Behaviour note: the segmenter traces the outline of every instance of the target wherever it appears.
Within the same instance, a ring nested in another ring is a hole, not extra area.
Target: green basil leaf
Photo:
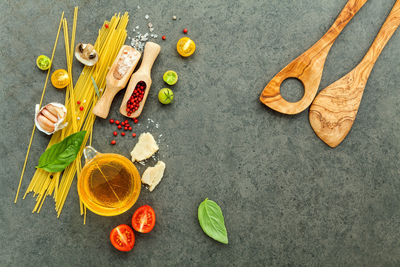
[[[71,135],[67,137],[59,143],[53,145],[43,153],[40,157],[39,162],[37,167],[44,170],[48,172],[59,172],[64,170],[69,164],[75,160],[83,142],[84,138],[86,134],[86,131],[81,131]]]
[[[198,218],[200,225],[203,230],[208,236],[221,243],[228,244],[228,240],[226,227],[225,227],[223,214],[221,209],[216,202],[210,200],[209,201],[207,197],[198,207]]]

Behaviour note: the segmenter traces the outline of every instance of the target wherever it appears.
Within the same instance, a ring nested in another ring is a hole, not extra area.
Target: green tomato
[[[169,70],[165,72],[163,76],[163,80],[169,85],[175,85],[178,80],[178,75],[175,71],[171,70]]]
[[[50,67],[50,58],[48,58],[48,57],[44,55],[41,55],[37,57],[36,63],[37,67],[41,69],[42,70],[48,70]]]
[[[172,101],[174,97],[174,94],[171,89],[167,88],[164,88],[160,90],[158,94],[158,98],[160,102],[160,103],[165,104],[170,104]]]

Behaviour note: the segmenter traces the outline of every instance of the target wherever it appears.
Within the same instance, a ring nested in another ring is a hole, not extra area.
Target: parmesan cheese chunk
[[[150,192],[154,190],[154,189],[159,183],[163,177],[164,171],[166,166],[164,162],[160,161],[158,161],[156,165],[153,167],[148,167],[144,172],[141,179],[143,183],[148,185],[149,187]]]
[[[149,158],[155,153],[159,150],[159,148],[153,136],[149,133],[143,133],[139,136],[139,140],[131,152],[132,160],[132,162],[139,161],[141,161]]]

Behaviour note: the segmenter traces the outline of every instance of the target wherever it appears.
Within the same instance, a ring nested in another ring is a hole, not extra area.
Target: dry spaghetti
[[[63,140],[63,138],[81,130],[86,130],[87,132],[83,143],[86,144],[90,137],[91,142],[95,117],[92,110],[98,99],[93,86],[91,78],[93,77],[100,89],[105,87],[107,73],[114,60],[127,37],[126,28],[129,18],[128,13],[115,15],[110,20],[103,23],[94,46],[100,55],[99,61],[94,67],[85,66],[74,87],[72,81],[72,65],[76,28],[78,9],[75,7],[71,40],[70,44],[68,37],[68,27],[66,19],[61,18],[60,25],[63,24],[66,58],[67,56],[67,67],[71,80],[66,92],[65,105],[68,109],[67,119],[69,126],[54,134],[49,142],[48,147]],[[32,192],[36,199],[36,204],[32,212],[39,212],[47,196],[53,195],[55,202],[55,208],[59,218],[75,175],[80,173],[82,167],[81,164],[82,148],[76,160],[71,164],[61,173],[49,173],[41,169],[37,169],[26,191],[24,199],[28,193]],[[76,99],[83,100],[84,109],[80,110],[76,103]],[[86,215],[86,209],[80,201],[80,213]]]

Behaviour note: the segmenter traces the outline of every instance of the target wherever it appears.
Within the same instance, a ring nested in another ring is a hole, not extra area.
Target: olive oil
[[[136,168],[130,160],[120,155],[114,154],[105,154],[97,153],[85,166],[82,171],[78,181],[78,192],[83,202],[89,209],[98,214],[106,216],[111,216],[119,214],[130,208],[136,201],[140,192],[141,183],[139,174]]]

